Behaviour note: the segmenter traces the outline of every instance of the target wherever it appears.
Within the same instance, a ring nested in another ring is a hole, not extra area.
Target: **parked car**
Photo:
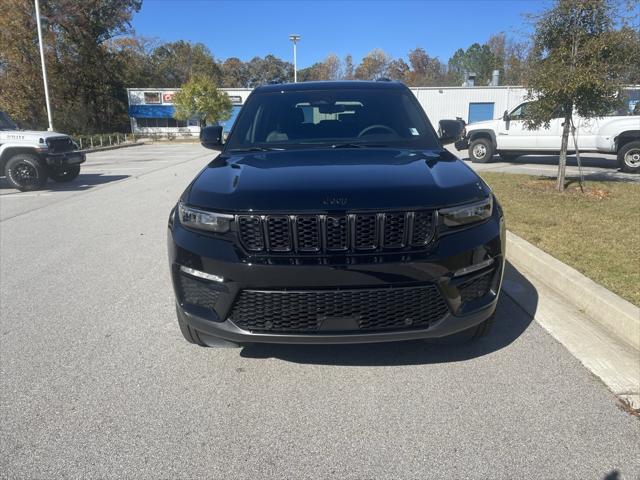
[[[455,336],[456,340],[486,336],[492,325],[504,267],[505,229],[502,209],[488,185],[459,159],[442,147],[459,136],[463,123],[443,120],[438,137],[414,95],[402,83],[386,82],[312,82],[258,87],[248,98],[225,144],[222,126],[205,127],[200,138],[204,146],[221,152],[193,180],[169,215],[168,249],[179,325],[185,340],[203,346],[264,342],[283,343],[341,343],[374,342]]]
[[[458,150],[468,149],[470,158],[473,162],[484,163],[490,161],[496,152],[503,160],[510,161],[521,155],[532,154],[559,154],[564,120],[560,118],[553,118],[548,128],[529,129],[525,127],[524,119],[529,102],[524,102],[510,112],[506,111],[501,119],[478,122],[467,125],[465,135],[454,144]],[[592,118],[574,117],[578,149],[582,152],[595,152],[616,154],[620,168],[625,172],[634,173],[640,172],[640,118],[636,115],[616,115],[606,117]],[[575,151],[573,138],[569,139],[569,152]]]
[[[77,146],[69,136],[55,132],[20,130],[7,114],[0,110],[0,172],[4,173],[8,182],[15,188],[21,191],[30,191],[42,188],[48,177],[58,182],[67,182],[76,178],[80,172],[80,166],[85,160],[85,154],[79,151]]]

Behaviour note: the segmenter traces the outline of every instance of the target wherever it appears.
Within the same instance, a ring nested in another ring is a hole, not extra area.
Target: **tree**
[[[248,70],[249,86],[252,87],[271,82],[281,83],[293,81],[293,66],[290,62],[286,62],[271,54],[267,54],[264,58],[254,57],[247,65]]]
[[[387,67],[386,76],[392,80],[406,82],[410,69],[406,62],[401,58],[390,61]]]
[[[198,115],[205,125],[228,119],[231,115],[232,105],[230,98],[226,93],[218,90],[213,79],[204,75],[200,74],[194,76],[186,83],[182,86],[180,91],[175,93],[174,98],[174,106],[175,108],[174,117],[180,120],[186,120]]]
[[[324,66],[325,64],[327,80],[337,80],[342,78],[342,73],[341,62],[339,58],[336,54],[330,53],[323,62]]]
[[[354,78],[362,80],[373,80],[387,76],[387,69],[391,59],[385,52],[379,49],[374,49],[365,56],[360,64],[355,70]]]
[[[619,16],[613,3],[606,0],[556,0],[555,5],[536,19],[532,43],[531,66],[527,80],[528,98],[534,100],[527,112],[526,124],[530,129],[549,125],[551,119],[560,117],[564,119],[556,190],[563,191],[565,187],[566,158],[574,111],[584,117],[604,115],[619,105],[621,87],[629,68],[628,60],[636,55],[633,49],[638,47],[638,33],[624,27],[618,30],[614,29],[615,21]]]
[[[523,85],[525,79],[528,66],[527,60],[529,52],[528,46],[526,42],[518,42],[508,39],[505,48],[504,71],[502,78],[502,84],[507,85]]]
[[[352,80],[354,77],[354,72],[353,59],[351,54],[348,54],[345,56],[344,63],[343,78],[347,80]]]
[[[222,86],[229,88],[247,87],[249,84],[249,74],[247,65],[239,59],[235,57],[225,59],[221,66],[222,74]]]
[[[66,0],[49,0],[41,4],[43,40],[48,72],[54,124],[56,128],[73,132],[102,131],[128,124],[126,108],[126,92],[122,81],[120,60],[109,45],[113,38],[127,33],[132,14],[140,8],[141,0],[85,0],[81,2]],[[1,0],[0,9],[0,104],[13,116],[27,126],[42,128],[46,123],[43,86],[41,74],[34,6],[31,0]]]
[[[411,66],[411,70],[408,74],[407,82],[412,86],[432,86],[443,85],[445,80],[444,75],[444,65],[436,58],[431,57],[421,48],[416,48],[408,52],[409,62]]]
[[[477,85],[487,85],[491,79],[493,70],[499,68],[499,61],[492,52],[490,46],[486,44],[481,45],[477,43],[473,43],[465,52],[461,49],[456,51],[449,61],[449,69],[452,73],[455,80],[459,83],[463,83],[468,72],[477,74],[475,80]]]
[[[223,77],[220,67],[216,62],[210,50],[203,43],[194,43],[181,40],[174,42],[164,43],[153,50],[151,57],[154,73],[152,86],[159,87],[173,87],[185,83],[194,75],[202,75],[207,76],[219,83]]]
[[[298,81],[303,82],[309,81],[328,80],[328,72],[326,66],[323,62],[317,62],[312,65],[298,71]]]

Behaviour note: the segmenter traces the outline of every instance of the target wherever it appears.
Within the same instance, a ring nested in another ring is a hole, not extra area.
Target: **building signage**
[[[176,92],[163,92],[162,97],[162,102],[172,104],[175,93]]]
[[[240,96],[229,95],[229,98],[232,104],[242,104],[242,97]]]

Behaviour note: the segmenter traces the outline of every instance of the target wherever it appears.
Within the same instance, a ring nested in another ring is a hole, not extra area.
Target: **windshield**
[[[257,148],[277,148],[282,149],[326,147],[390,146],[420,149],[439,148],[439,143],[433,130],[416,99],[407,89],[337,89],[259,93],[252,94],[240,115],[228,143],[228,150],[237,150]]]
[[[6,113],[0,111],[0,129],[5,130],[16,130],[17,126]]]

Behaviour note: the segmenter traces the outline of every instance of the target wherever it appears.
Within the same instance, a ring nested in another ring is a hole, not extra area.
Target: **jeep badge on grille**
[[[328,196],[323,201],[323,205],[328,206],[345,206],[348,202],[348,198],[344,197]]]

